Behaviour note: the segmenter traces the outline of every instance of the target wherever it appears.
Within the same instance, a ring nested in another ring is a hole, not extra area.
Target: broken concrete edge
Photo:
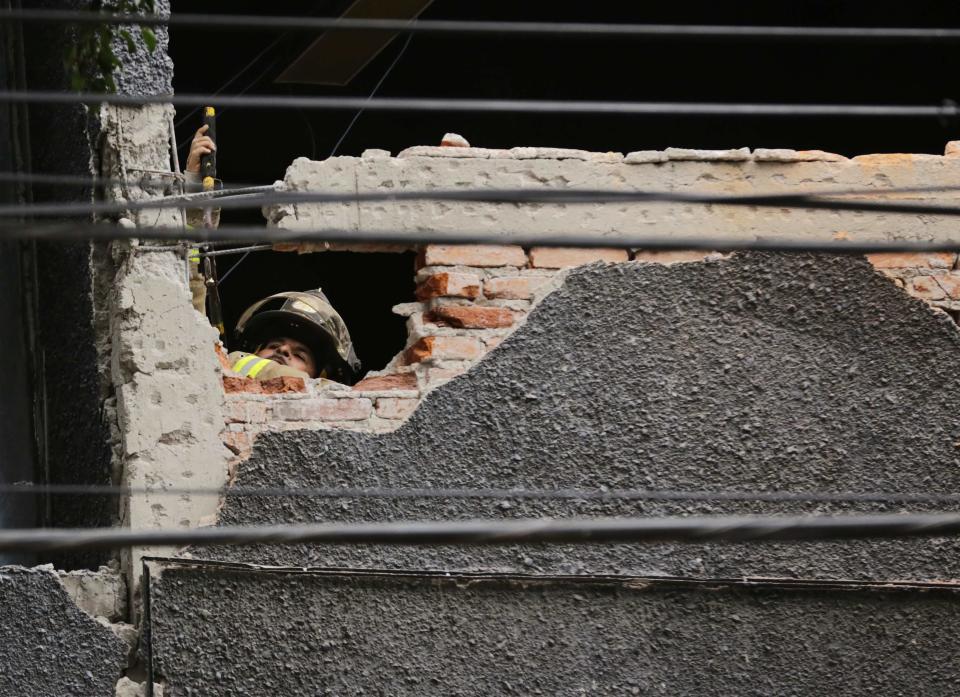
[[[98,571],[82,570],[70,571],[56,570],[51,563],[32,567],[12,566],[0,566],[0,582],[6,577],[18,575],[44,575],[56,579],[57,585],[50,587],[54,594],[62,593],[64,602],[69,602],[94,624],[107,630],[126,647],[126,660],[124,672],[131,673],[137,670],[137,652],[140,634],[138,628],[127,622],[127,602],[124,576],[116,570],[109,567],[101,567]],[[134,684],[126,675],[118,675],[116,686],[118,695],[134,695],[143,693],[119,691],[129,683]]]

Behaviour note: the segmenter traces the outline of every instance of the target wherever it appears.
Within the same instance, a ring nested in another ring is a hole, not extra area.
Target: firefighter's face
[[[257,351],[256,355],[305,372],[313,378],[317,377],[317,369],[316,358],[306,344],[288,337],[278,337],[268,341]]]

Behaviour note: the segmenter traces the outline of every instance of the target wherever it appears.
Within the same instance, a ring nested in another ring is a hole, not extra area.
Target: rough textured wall
[[[34,383],[35,399],[42,403],[44,418],[36,423],[43,461],[36,476],[57,483],[109,484],[109,430],[101,417],[101,399],[93,323],[91,244],[85,243],[39,242],[32,247],[36,277],[36,347],[30,358],[35,361]],[[89,176],[96,172],[95,142],[99,129],[98,120],[82,105],[28,105],[30,168],[39,173]],[[26,87],[35,90],[66,90],[69,84],[63,61],[63,49],[71,40],[71,29],[61,24],[26,24],[23,29]],[[86,496],[82,502],[73,497],[55,497],[50,501],[48,525],[67,527],[109,525],[114,515],[109,499]],[[90,201],[94,195],[90,187],[33,186],[33,201]],[[101,552],[58,553],[57,564],[69,568],[83,566],[96,569],[109,555]],[[87,9],[91,4],[88,0],[58,1],[33,2],[36,7],[54,9]]]
[[[955,658],[960,609],[955,596],[915,593],[785,592],[721,589],[663,591],[640,582],[555,582],[428,578],[346,577],[204,570],[166,570],[152,588],[153,665],[167,681],[166,695],[360,694],[533,695],[734,695],[901,694],[954,695],[960,684]]]
[[[113,697],[115,684],[126,666],[128,646],[107,627],[82,612],[69,597],[53,572],[48,570],[28,570],[16,567],[1,567],[0,572],[0,697],[49,697],[54,695],[76,697]]]
[[[238,485],[259,486],[609,488],[863,492],[955,492],[960,486],[960,417],[953,402],[960,385],[960,334],[946,316],[907,296],[861,259],[757,254],[710,262],[663,266],[635,263],[582,267],[535,308],[524,325],[468,372],[431,392],[402,427],[384,435],[321,430],[266,433],[257,438],[251,457],[239,465]],[[795,544],[610,546],[517,548],[292,548],[208,550],[198,554],[287,565],[346,566],[431,569],[477,569],[648,575],[824,577],[941,579],[960,577],[960,542],[934,539]],[[763,513],[901,510],[901,506],[866,505],[561,502],[432,500],[390,502],[228,498],[220,523],[634,514]]]
[[[174,486],[204,488],[219,488],[226,479],[226,452],[218,439],[223,421],[219,368],[213,349],[218,333],[191,305],[183,258],[171,252],[129,254],[118,272],[113,309],[113,377],[117,392],[117,409],[124,469],[124,483],[136,488]],[[215,514],[217,502],[214,496],[174,496],[141,494],[127,498],[122,523],[133,528],[166,527],[195,527]],[[167,550],[146,548],[129,550],[125,561],[130,589],[136,589],[140,571],[138,559],[142,553],[163,553]]]
[[[392,159],[386,151],[367,151],[362,158],[337,157],[318,162],[299,157],[289,166],[284,183],[289,189],[352,193],[473,188],[641,190],[728,194],[792,193],[863,188],[880,196],[885,188],[952,185],[960,172],[960,148],[947,156],[896,154],[866,155],[850,159],[829,153],[774,150],[701,151],[672,148],[661,152],[597,153],[551,148],[514,148],[510,150],[423,146],[408,149]],[[828,239],[837,232],[857,238],[950,239],[955,227],[948,218],[938,218],[788,209],[659,204],[527,205],[423,201],[419,202],[276,206],[265,210],[272,224],[285,228],[332,228],[344,230],[383,230],[422,234],[426,229],[448,232],[482,231],[496,235],[514,232],[557,234],[568,232],[593,234],[728,235],[739,237],[817,236]],[[896,196],[915,201],[956,201],[957,193],[941,192]]]

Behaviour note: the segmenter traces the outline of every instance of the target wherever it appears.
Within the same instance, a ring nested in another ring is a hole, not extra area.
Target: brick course
[[[527,263],[527,257],[522,247],[516,246],[472,245],[427,245],[421,255],[421,266],[461,266],[490,267],[509,266],[524,267]]]
[[[629,257],[626,250],[602,248],[557,248],[535,247],[530,250],[530,258],[531,266],[535,268],[549,268],[558,269],[574,267],[598,261],[611,262],[623,262],[628,261]]]

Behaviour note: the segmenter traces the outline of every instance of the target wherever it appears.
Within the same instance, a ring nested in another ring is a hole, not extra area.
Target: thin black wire
[[[792,194],[786,193],[740,195],[690,193],[671,191],[592,189],[517,189],[479,188],[341,193],[278,190],[273,184],[260,186],[169,196],[149,200],[15,204],[0,205],[0,217],[95,215],[120,214],[132,211],[179,207],[216,197],[220,209],[242,209],[287,204],[329,204],[422,201],[447,201],[501,204],[555,204],[578,205],[609,203],[674,203],[810,209],[960,216],[960,206],[894,201],[870,201],[841,200],[841,197],[864,195],[873,196],[960,191],[959,185],[882,189],[826,190]]]
[[[955,535],[960,532],[960,513],[924,514],[778,517],[772,516],[722,516],[700,517],[490,520],[238,526],[160,529],[0,529],[0,551],[41,551],[46,550],[112,548],[132,546],[172,546],[332,544],[441,545],[587,544],[609,543],[821,541],[825,540]]]
[[[148,487],[101,485],[20,483],[0,485],[0,495],[59,495],[125,496],[140,495],[189,495],[278,498],[361,499],[415,500],[420,499],[558,500],[571,501],[642,501],[812,503],[960,504],[960,494],[934,494],[918,492],[857,492],[701,491],[616,489],[534,489],[512,488],[400,488],[378,487],[256,487],[234,486],[223,488],[174,486],[170,487],[152,486]]]
[[[937,28],[867,27],[817,27],[697,25],[527,22],[433,20],[420,20],[412,31],[419,34],[546,36],[594,38],[646,38],[673,39],[678,38],[747,40],[804,41],[905,42],[960,42],[960,30]],[[248,29],[316,32],[329,29],[403,32],[407,30],[407,19],[363,19],[355,18],[174,13],[168,16],[102,13],[62,10],[29,10],[0,10],[0,21],[10,21],[91,24],[137,24],[145,26],[175,26],[227,30]]]
[[[624,102],[618,101],[418,98],[414,97],[372,98],[340,96],[238,95],[218,95],[215,100],[220,107],[237,107],[267,109],[368,110],[410,112],[436,111],[441,112],[603,115],[770,117],[843,117],[926,118],[951,119],[960,115],[960,106],[950,101],[937,105],[794,104],[671,102]],[[187,94],[165,95],[133,95],[83,92],[15,91],[0,91],[0,102],[46,104],[111,104],[133,106],[148,104],[168,104],[190,106],[206,105],[213,101],[210,95]]]
[[[409,46],[414,34],[408,34],[401,48],[393,60],[384,72],[373,88],[367,99],[368,101],[374,98],[383,84],[401,59]],[[329,157],[334,157],[337,151],[365,110],[365,107],[358,110],[330,152]]]

